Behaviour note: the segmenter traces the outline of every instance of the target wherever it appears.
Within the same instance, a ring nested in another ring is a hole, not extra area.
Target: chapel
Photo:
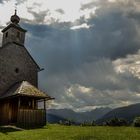
[[[15,9],[15,14],[11,16],[10,23],[2,30],[3,36],[2,41],[2,45],[0,48],[0,125],[6,125],[13,124],[25,127],[36,126],[42,126],[46,124],[46,101],[54,99],[42,91],[38,89],[38,73],[42,70],[30,54],[24,45],[26,30],[22,28],[19,24],[20,20],[19,15],[18,17],[17,12]],[[40,102],[44,103],[42,110],[41,108],[40,110],[38,106],[39,102]]]

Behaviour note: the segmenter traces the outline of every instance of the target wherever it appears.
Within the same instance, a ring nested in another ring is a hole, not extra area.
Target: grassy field
[[[48,125],[43,128],[39,129],[23,130],[22,131],[11,128],[0,128],[0,140],[140,140],[140,128],[128,127],[89,127],[71,126],[66,126],[52,125]]]

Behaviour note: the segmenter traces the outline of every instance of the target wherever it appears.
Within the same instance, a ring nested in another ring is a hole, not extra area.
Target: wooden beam
[[[32,108],[35,109],[35,103],[33,98],[32,101]]]
[[[18,109],[20,109],[21,104],[20,100],[20,96],[18,99]]]
[[[44,124],[46,124],[46,100],[44,98],[44,112],[45,110],[44,117]]]
[[[46,100],[44,98],[44,110],[46,110]]]

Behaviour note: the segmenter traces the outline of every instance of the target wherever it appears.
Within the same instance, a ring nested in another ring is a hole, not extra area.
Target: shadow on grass
[[[22,131],[23,129],[15,127],[16,126],[0,126],[0,133],[3,133],[7,135],[10,131],[11,132]]]
[[[41,127],[43,126],[37,127],[21,127],[9,125],[7,126],[0,126],[0,133],[6,134],[6,135],[10,132],[14,132],[26,130],[37,129],[48,129],[48,126]]]
[[[45,126],[35,126],[23,125],[16,125],[16,127],[22,130],[26,130],[37,129],[47,129],[49,127]]]

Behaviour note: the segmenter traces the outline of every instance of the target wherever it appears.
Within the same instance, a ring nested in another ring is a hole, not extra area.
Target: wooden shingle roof
[[[14,96],[26,96],[38,98],[42,99],[45,98],[48,100],[54,99],[52,98],[43,92],[38,89],[34,86],[28,82],[27,81],[23,81],[18,83],[14,84],[11,88],[10,87],[8,91],[1,96],[0,97],[1,99]]]

